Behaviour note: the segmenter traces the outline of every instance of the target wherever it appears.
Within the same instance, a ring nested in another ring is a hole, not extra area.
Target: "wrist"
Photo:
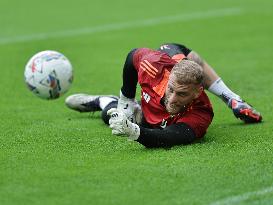
[[[135,102],[135,98],[129,98],[124,95],[120,89],[120,98],[119,99],[126,102]]]
[[[122,91],[120,91],[120,97],[118,101],[117,109],[121,111],[126,114],[127,119],[128,119],[133,122],[136,122],[135,115],[135,111],[138,105],[137,100],[136,102],[135,98],[127,98],[127,97],[123,95]]]

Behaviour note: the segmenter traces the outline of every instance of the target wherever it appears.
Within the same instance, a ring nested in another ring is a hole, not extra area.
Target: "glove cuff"
[[[130,102],[128,103],[132,102],[135,102],[135,98],[129,98],[123,95],[122,91],[120,89],[120,100],[122,100],[124,102]]]
[[[135,115],[135,111],[136,107],[138,104],[135,98],[128,98],[122,94],[122,91],[120,91],[120,97],[118,101],[117,109],[123,112],[130,121],[135,122],[136,122]]]

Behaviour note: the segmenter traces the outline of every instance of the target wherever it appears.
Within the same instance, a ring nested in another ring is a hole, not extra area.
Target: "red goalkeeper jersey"
[[[161,100],[164,96],[170,73],[174,65],[185,57],[185,55],[181,53],[171,57],[164,52],[152,50],[147,48],[141,48],[136,50],[133,56],[133,63],[138,73],[138,82],[141,87],[141,104],[144,117],[147,123],[148,123],[155,128],[163,128],[172,124],[179,123],[185,123],[193,129],[197,137],[203,137],[213,118],[213,112],[211,104],[204,90],[201,95],[190,104],[186,110],[175,115],[171,115],[166,111],[165,107],[161,102]]]

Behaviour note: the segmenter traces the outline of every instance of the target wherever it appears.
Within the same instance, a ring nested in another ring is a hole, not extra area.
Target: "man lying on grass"
[[[223,99],[232,110],[235,116],[247,123],[252,122],[260,122],[262,119],[261,115],[245,102],[237,95],[228,89],[211,67],[200,58],[198,54],[182,45],[176,44],[164,44],[157,50],[142,48],[132,50],[127,56],[123,70],[123,84],[120,93],[120,97],[112,96],[95,96],[83,94],[78,94],[70,96],[66,99],[66,105],[70,108],[82,112],[90,112],[102,110],[102,118],[106,124],[109,124],[113,135],[125,135],[147,147],[170,147],[176,145],[189,144],[203,137],[213,118],[213,112],[211,104],[204,90],[204,87]],[[141,87],[141,106],[135,99],[137,82]]]

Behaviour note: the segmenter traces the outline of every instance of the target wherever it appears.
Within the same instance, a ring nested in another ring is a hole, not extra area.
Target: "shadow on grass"
[[[101,114],[99,112],[93,113],[92,112],[88,113],[78,113],[80,112],[76,113],[76,112],[72,114],[70,113],[66,114],[65,117],[69,120],[80,120],[78,119],[86,120],[90,120],[95,119],[93,120],[101,119]]]
[[[265,124],[268,122],[261,121],[263,122],[257,123],[246,123],[239,121],[240,122],[225,123],[218,124],[218,125],[224,127],[222,126],[229,127],[245,127],[260,126]]]

